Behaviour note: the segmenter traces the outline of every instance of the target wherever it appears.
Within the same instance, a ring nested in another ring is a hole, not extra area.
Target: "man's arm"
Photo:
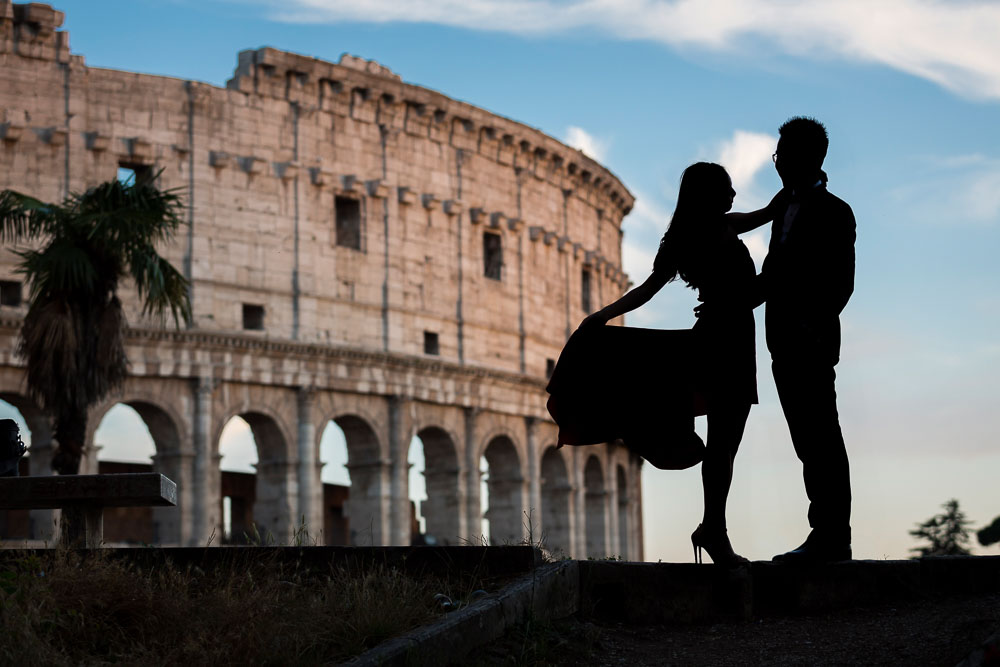
[[[831,237],[830,251],[831,285],[831,306],[838,315],[846,306],[854,290],[856,257],[855,256],[856,228],[856,220],[850,207],[844,203],[842,210],[838,211],[838,219],[832,226],[834,232]]]

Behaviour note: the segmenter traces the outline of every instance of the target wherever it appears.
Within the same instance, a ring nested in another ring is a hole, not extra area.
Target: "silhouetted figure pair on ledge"
[[[704,518],[691,537],[697,561],[703,548],[716,564],[733,567],[748,561],[734,552],[727,536],[726,507],[736,455],[752,405],[757,403],[754,307],[766,302],[765,327],[775,383],[797,456],[802,461],[812,531],[803,545],[774,559],[789,562],[825,562],[851,559],[849,464],[836,406],[835,369],[840,353],[840,314],[854,290],[856,224],[850,206],[827,191],[822,165],[829,145],[825,127],[813,119],[796,117],[781,125],[774,163],[784,187],[765,208],[748,213],[729,213],[736,195],[726,170],[718,164],[700,162],[684,170],[673,216],[659,246],[649,278],[621,298],[586,318],[567,343],[550,378],[548,408],[560,428],[559,445],[586,445],[619,440],[657,468],[684,469],[702,462]],[[679,278],[700,293],[697,322],[691,330],[664,331],[604,326],[607,322],[643,305],[668,283]],[[772,222],[770,247],[760,275],[738,235]],[[694,431],[694,416],[707,414],[708,430],[705,444]]]

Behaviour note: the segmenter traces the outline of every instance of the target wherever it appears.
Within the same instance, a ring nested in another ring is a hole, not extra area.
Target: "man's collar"
[[[793,201],[797,201],[816,192],[819,188],[825,188],[828,181],[828,175],[822,170],[820,170],[819,175],[815,183],[800,192],[794,189],[790,191],[791,197]]]

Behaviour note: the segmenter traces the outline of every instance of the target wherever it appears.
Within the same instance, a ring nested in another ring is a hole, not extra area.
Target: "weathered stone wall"
[[[157,444],[159,458],[192,487],[177,535],[182,542],[198,542],[215,523],[219,432],[231,415],[244,415],[254,428],[261,460],[258,497],[286,532],[296,511],[317,519],[318,443],[325,420],[345,415],[367,424],[379,451],[353,459],[352,479],[366,479],[365,516],[378,517],[377,540],[401,540],[407,445],[418,429],[451,433],[449,479],[437,470],[436,488],[452,488],[452,499],[431,501],[462,516],[451,528],[472,536],[478,526],[478,462],[493,438],[504,436],[518,454],[517,473],[495,483],[520,488],[508,499],[512,513],[539,506],[541,457],[556,435],[544,409],[546,368],[582,317],[581,271],[591,270],[594,308],[622,294],[628,282],[621,269],[621,220],[634,198],[605,167],[537,130],[409,83],[378,64],[346,56],[335,64],[268,48],[239,53],[237,69],[225,88],[192,81],[89,67],[70,52],[60,13],[47,6],[0,2],[0,185],[51,201],[114,177],[119,166],[160,170],[159,186],[183,189],[189,224],[163,253],[191,279],[195,323],[184,332],[157,333],[157,323],[141,320],[134,293],[125,293],[134,334],[130,344],[131,388],[121,397],[173,422],[178,444]],[[362,211],[360,250],[336,243],[335,199],[354,198]],[[616,485],[611,459],[622,460],[631,488],[637,488],[638,462],[611,447],[600,450],[606,473],[600,493]],[[11,352],[21,309],[4,307],[2,364],[17,370],[20,362]],[[484,233],[500,235],[503,258],[500,280],[484,276]],[[565,455],[575,511],[582,512],[584,454]],[[264,306],[264,330],[244,331],[243,303]],[[583,553],[583,516],[569,517],[568,547]],[[424,354],[424,332],[438,333],[439,355]],[[6,248],[0,257],[0,280],[12,276],[13,258]],[[617,508],[610,504],[602,520],[610,546]]]

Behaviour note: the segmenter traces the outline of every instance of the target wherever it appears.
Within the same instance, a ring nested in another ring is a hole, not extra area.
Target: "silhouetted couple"
[[[748,562],[734,552],[727,535],[726,504],[735,460],[752,404],[757,403],[754,307],[766,302],[765,328],[773,376],[797,457],[802,461],[812,532],[799,548],[775,557],[775,561],[824,562],[851,559],[849,464],[836,407],[835,367],[840,357],[840,315],[853,291],[855,222],[850,206],[827,191],[827,175],[821,169],[829,145],[825,127],[813,119],[796,117],[782,125],[773,160],[784,187],[765,208],[749,213],[730,213],[735,194],[730,177],[720,164],[697,163],[683,171],[677,205],[653,263],[652,275],[622,298],[586,318],[575,336],[585,337],[603,327],[601,325],[644,304],[669,282],[679,279],[699,291],[698,317],[686,349],[689,365],[674,356],[675,375],[659,376],[653,381],[690,383],[700,409],[680,401],[692,433],[681,437],[667,433],[667,443],[642,442],[622,435],[626,444],[657,466],[655,446],[674,447],[677,439],[685,448],[693,435],[693,414],[707,414],[708,428],[701,470],[704,488],[704,519],[691,536],[697,559],[702,548],[714,562],[728,567]],[[736,236],[772,221],[770,247],[759,276],[745,244]],[[614,345],[629,346],[627,336],[590,352],[593,358],[623,353]],[[664,405],[652,408],[668,416],[677,412],[677,406]],[[658,374],[655,368],[631,369],[634,376]],[[657,467],[686,467],[669,463]]]

